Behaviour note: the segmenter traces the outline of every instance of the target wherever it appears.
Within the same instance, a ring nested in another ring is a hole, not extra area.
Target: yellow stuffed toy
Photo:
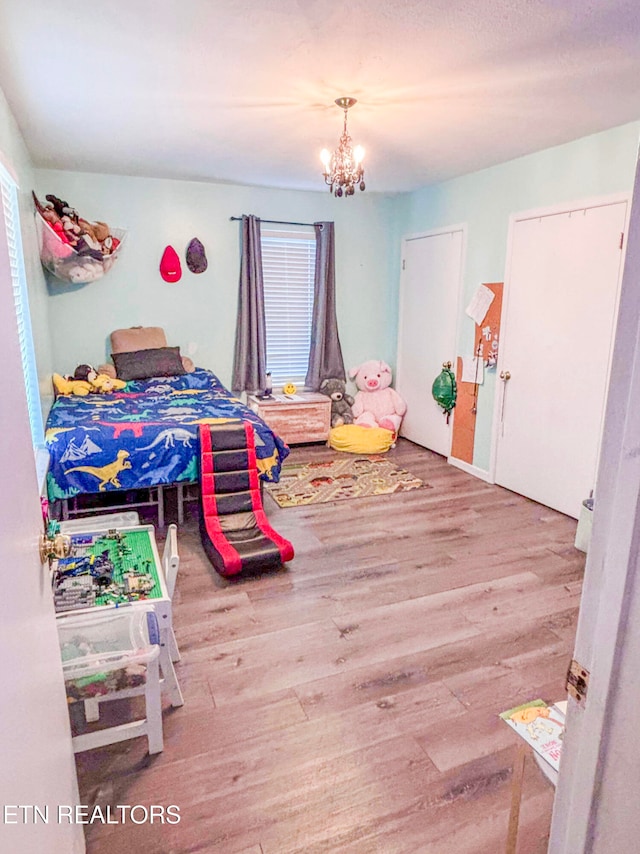
[[[56,395],[72,395],[86,396],[91,393],[107,393],[123,389],[126,385],[125,381],[104,374],[98,373],[89,365],[80,365],[75,371],[73,377],[64,377],[58,374],[53,374],[53,383]]]
[[[73,394],[81,396],[85,396],[91,393],[92,385],[87,381],[76,379],[72,377],[67,377],[54,373],[52,378],[56,396],[61,395],[69,395]]]
[[[100,393],[107,393],[124,389],[126,386],[126,382],[122,380],[101,373],[96,375],[95,378],[91,381],[93,385],[93,391]]]

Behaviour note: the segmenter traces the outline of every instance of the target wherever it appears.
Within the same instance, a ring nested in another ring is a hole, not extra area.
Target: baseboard
[[[462,470],[469,474],[489,483],[494,483],[490,476],[489,472],[459,459],[450,456],[448,459],[448,463]]]

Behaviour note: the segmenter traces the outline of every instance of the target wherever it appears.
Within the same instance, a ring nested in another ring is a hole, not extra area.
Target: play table
[[[160,669],[173,706],[183,706],[183,701],[172,660],[173,639],[171,598],[168,591],[152,525],[122,528],[73,531],[72,522],[65,531],[71,538],[71,557],[52,561],[52,585],[57,619],[62,620],[72,614],[103,614],[107,609],[153,607],[157,618],[160,635]]]

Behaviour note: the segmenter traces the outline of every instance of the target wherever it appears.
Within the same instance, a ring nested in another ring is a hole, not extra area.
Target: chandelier
[[[363,160],[365,153],[364,148],[359,145],[354,148],[352,140],[347,130],[347,111],[356,104],[356,99],[349,97],[337,98],[335,102],[344,112],[344,125],[342,134],[337,148],[332,155],[326,148],[321,151],[320,158],[324,166],[324,176],[325,182],[336,197],[349,196],[354,195],[357,184],[361,191],[365,191]]]

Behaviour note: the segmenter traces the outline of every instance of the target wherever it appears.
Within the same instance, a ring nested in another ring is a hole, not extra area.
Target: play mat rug
[[[388,494],[420,488],[423,482],[405,470],[401,469],[382,456],[350,457],[328,461],[319,461],[305,464],[301,463],[284,464],[278,484],[264,484],[280,507],[291,507],[358,497]]]

